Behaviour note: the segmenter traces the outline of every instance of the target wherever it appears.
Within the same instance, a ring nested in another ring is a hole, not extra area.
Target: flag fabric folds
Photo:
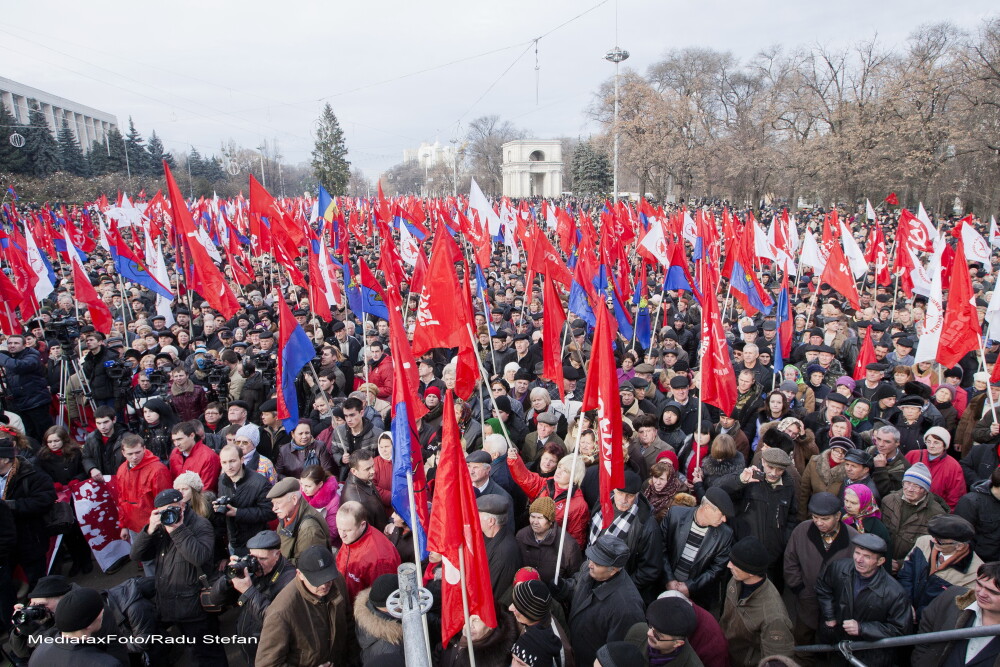
[[[287,431],[293,430],[299,419],[298,404],[295,382],[300,372],[315,356],[315,349],[309,337],[295,319],[286,301],[282,298],[278,298],[279,330],[276,376],[277,384],[277,415]]]

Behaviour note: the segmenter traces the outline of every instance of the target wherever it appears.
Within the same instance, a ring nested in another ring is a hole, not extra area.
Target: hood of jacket
[[[369,602],[370,589],[364,589],[358,593],[354,603],[354,615],[358,628],[374,638],[396,645],[401,645],[403,640],[403,631],[401,622],[378,610]]]

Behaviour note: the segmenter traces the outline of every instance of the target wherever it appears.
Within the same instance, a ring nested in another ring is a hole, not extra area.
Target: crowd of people
[[[841,665],[839,652],[796,652],[796,646],[872,640],[953,628],[1000,625],[1000,382],[989,382],[1000,344],[991,341],[950,368],[913,360],[926,318],[926,298],[868,278],[861,284],[859,309],[808,272],[790,279],[794,326],[790,355],[782,355],[775,315],[750,315],[721,288],[717,297],[737,383],[736,406],[728,412],[700,401],[701,307],[691,292],[663,289],[663,268],[645,270],[654,322],[650,345],[619,335],[614,351],[623,428],[624,482],[612,491],[613,518],[604,516],[600,487],[600,414],[582,410],[594,329],[570,308],[562,338],[562,387],[544,373],[542,285],[499,246],[473,295],[481,376],[470,396],[453,396],[458,428],[477,502],[496,610],[496,628],[473,615],[466,631],[441,644],[441,557],[433,552],[421,564],[421,578],[436,600],[427,616],[434,665],[469,665],[470,641],[478,667]],[[16,664],[163,665],[186,649],[190,665],[224,665],[237,654],[246,665],[405,665],[402,623],[388,608],[400,563],[418,560],[408,522],[392,508],[394,362],[387,321],[332,303],[333,321],[318,319],[305,291],[277,276],[239,287],[241,310],[228,320],[191,293],[160,315],[148,290],[123,284],[99,250],[87,262],[91,280],[116,319],[110,336],[95,330],[73,296],[68,270],[37,316],[3,340],[0,355],[4,390],[0,445],[0,614],[9,637],[5,651]],[[57,493],[88,481],[112,485],[119,539],[130,543],[130,555],[107,568],[109,575],[130,567],[134,576],[103,591],[76,582],[93,570],[92,535],[61,513]],[[426,410],[416,425],[432,505],[446,395],[456,386],[455,350],[437,348],[418,358],[419,398]],[[299,420],[286,429],[275,396],[279,298],[290,301],[294,317],[315,344],[316,358],[296,380]],[[855,652],[866,665],[1000,665],[1000,639],[987,637]],[[982,323],[994,279],[987,267],[973,266],[973,290]],[[405,293],[404,325],[412,338],[421,296]],[[757,276],[776,300],[782,278],[772,267],[758,266]],[[858,357],[870,329],[875,359],[859,368]],[[858,240],[868,239],[868,221],[847,217]],[[77,640],[114,635],[133,639],[113,646]],[[878,221],[891,236],[897,214],[882,211]],[[185,639],[188,646],[141,640],[156,635]],[[819,224],[823,211],[802,211],[799,222]],[[373,249],[357,246],[357,255],[378,264]],[[50,537],[62,534],[60,549],[49,559]],[[78,316],[78,331],[59,323]],[[236,627],[228,643],[219,626]]]

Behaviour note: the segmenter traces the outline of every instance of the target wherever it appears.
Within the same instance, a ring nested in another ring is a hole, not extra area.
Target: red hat
[[[656,462],[664,459],[669,460],[672,464],[676,471],[679,467],[679,462],[677,456],[674,452],[669,450],[666,450],[659,453],[656,458]]]
[[[514,585],[516,585],[523,582],[535,580],[540,580],[539,572],[534,567],[526,566],[519,569],[516,573],[514,579]]]
[[[438,387],[434,386],[430,386],[425,389],[424,394],[424,398],[430,395],[436,395],[440,400],[441,396],[441,391]]]

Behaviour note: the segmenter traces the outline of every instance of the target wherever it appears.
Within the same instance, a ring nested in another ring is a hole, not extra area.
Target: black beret
[[[677,597],[665,597],[653,601],[646,610],[646,618],[649,625],[656,631],[662,634],[677,637],[687,637],[697,628],[696,616],[691,603],[684,599]]]
[[[35,586],[30,592],[29,598],[53,598],[65,595],[71,590],[73,586],[69,579],[61,575],[51,575],[39,578]]]
[[[55,611],[55,625],[62,632],[70,633],[85,629],[96,620],[104,608],[104,599],[97,590],[90,588],[77,588],[67,593],[59,602]]]
[[[638,494],[642,486],[642,480],[638,474],[630,470],[626,470],[624,476],[624,485],[619,487],[615,490],[621,490],[628,494]]]
[[[563,375],[564,379],[569,380],[579,380],[582,376],[581,372],[573,366],[563,366]]]
[[[842,511],[842,504],[839,498],[834,494],[827,492],[817,492],[812,495],[808,503],[808,509],[809,513],[821,516],[830,516]]]
[[[153,503],[155,508],[161,508],[168,505],[179,502],[183,499],[181,492],[172,488],[160,491],[155,497]]]
[[[845,461],[849,461],[866,467],[870,469],[874,467],[874,461],[872,455],[863,449],[856,448],[848,451],[845,456]]]
[[[279,535],[274,531],[264,530],[259,532],[247,541],[247,549],[276,549],[280,548],[281,544]]]
[[[228,402],[228,407],[237,407],[242,408],[249,411],[249,404],[244,401],[240,400],[236,400]]]
[[[836,392],[830,392],[825,400],[828,402],[834,402],[839,403],[846,406],[850,403],[849,399]]]
[[[713,505],[722,512],[727,519],[732,519],[735,515],[735,508],[731,498],[726,491],[717,486],[713,486],[706,491],[704,497]]]
[[[691,386],[690,379],[685,375],[678,375],[670,379],[670,387],[674,389],[681,388],[688,388]]]
[[[331,333],[335,333],[346,328],[346,326],[343,321],[338,320],[333,323],[331,327]]]
[[[928,524],[928,532],[933,538],[952,540],[960,542],[970,542],[975,536],[975,529],[970,522],[961,516],[950,514],[942,514],[931,518]]]
[[[629,555],[629,548],[623,540],[613,535],[603,534],[595,542],[586,549],[586,557],[596,565],[623,568],[627,562]]]
[[[730,560],[735,566],[751,575],[766,576],[770,560],[767,550],[759,538],[752,536],[747,536],[732,545],[730,555]]]

